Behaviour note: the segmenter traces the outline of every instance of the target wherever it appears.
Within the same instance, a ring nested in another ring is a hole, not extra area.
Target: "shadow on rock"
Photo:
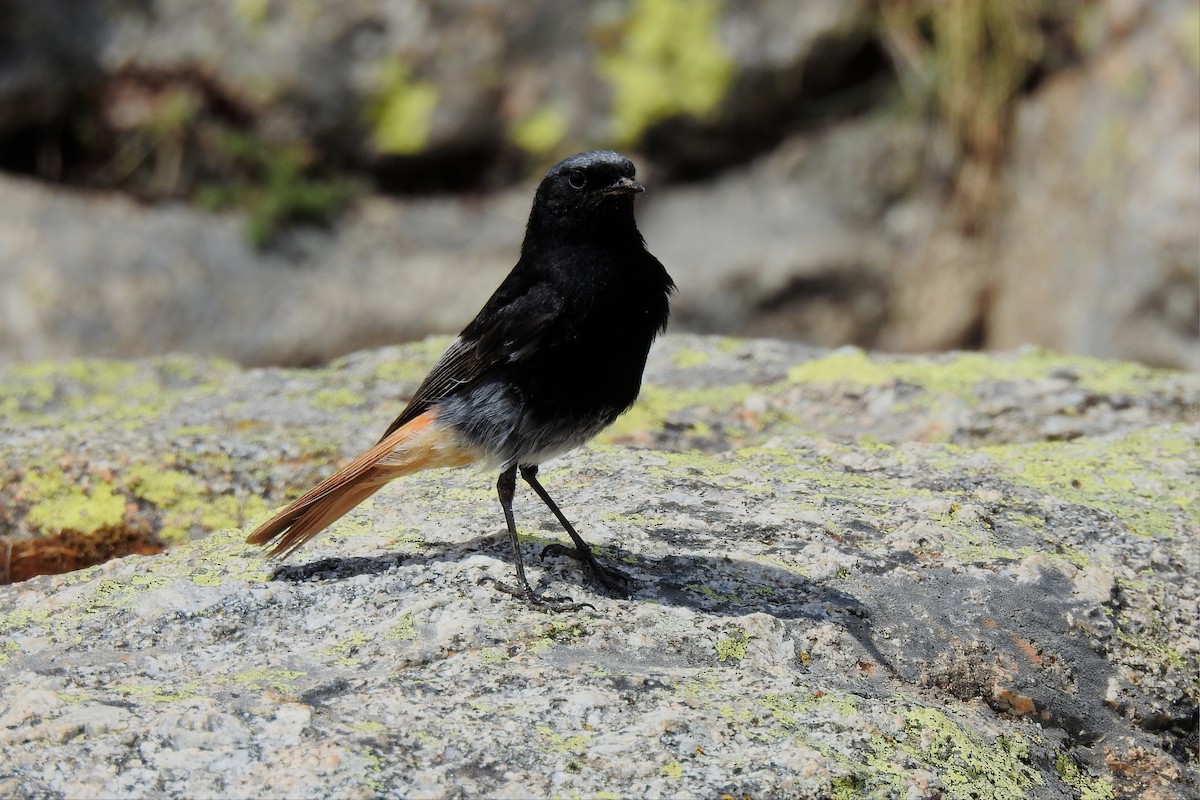
[[[1061,729],[1073,743],[1088,746],[1099,740],[1120,735],[1118,718],[1105,702],[1112,665],[1072,620],[1104,619],[1103,608],[1078,599],[1064,574],[1049,568],[1035,581],[1019,582],[1005,575],[937,573],[920,582],[898,574],[884,576],[863,587],[863,601],[872,609],[875,625],[904,682],[932,688],[963,700],[982,700],[1004,717],[1037,719],[1044,727]]]
[[[793,571],[756,562],[686,552],[653,560],[620,548],[606,547],[600,560],[627,573],[631,579],[629,600],[689,608],[703,615],[734,617],[760,613],[782,620],[805,620],[838,625],[857,641],[865,653],[897,678],[900,674],[874,642],[869,610],[857,596],[806,579]],[[393,572],[403,564],[416,568],[421,564],[460,561],[473,553],[484,552],[511,563],[511,551],[506,534],[476,537],[459,545],[417,554],[390,554],[366,557],[324,558],[308,563],[282,565],[273,570],[272,579],[290,582],[340,581],[363,575],[378,575]],[[543,546],[525,546],[522,551],[532,586],[540,593],[564,593],[584,589],[608,596],[615,596],[595,583],[571,557],[556,555],[542,556]],[[689,531],[676,531],[685,538]]]
[[[390,572],[403,563],[404,559],[399,553],[380,556],[370,557],[325,558],[306,563],[278,565],[272,572],[271,579],[295,583],[311,581],[343,580],[360,575],[375,575]]]

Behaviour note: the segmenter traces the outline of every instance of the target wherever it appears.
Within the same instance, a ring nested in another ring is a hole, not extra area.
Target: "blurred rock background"
[[[233,0],[4,0],[0,32],[0,363],[81,355],[137,355],[173,351],[221,355],[249,364],[314,364],[353,349],[461,329],[515,261],[533,187],[544,168],[561,156],[595,146],[616,147],[634,156],[649,187],[639,211],[645,237],[679,282],[676,328],[908,351],[1040,344],[1073,352],[1200,370],[1200,10],[1194,0],[610,0],[582,3],[486,0]]]

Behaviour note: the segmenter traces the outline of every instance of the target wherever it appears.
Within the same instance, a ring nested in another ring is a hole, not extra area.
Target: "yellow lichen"
[[[25,475],[20,491],[26,502],[30,503],[26,521],[32,527],[45,531],[71,530],[86,533],[117,526],[123,521],[126,508],[126,498],[115,491],[109,483],[97,482],[88,489],[69,481],[61,470],[52,469],[41,472],[32,470]]]
[[[710,362],[711,358],[710,354],[702,350],[687,349],[678,351],[673,354],[671,359],[673,366],[684,369],[691,369],[705,366]]]
[[[634,0],[630,12],[616,38],[616,46],[600,54],[598,68],[613,87],[613,139],[622,146],[632,144],[655,122],[681,114],[705,117],[712,113],[725,95],[733,76],[733,61],[717,40],[716,32],[722,5],[718,0]]]
[[[308,674],[302,671],[275,669],[255,669],[239,672],[233,676],[233,680],[250,688],[258,690],[269,689],[281,694],[286,694],[293,691],[294,680]]]
[[[408,640],[412,640],[416,638],[416,633],[413,615],[409,613],[402,616],[397,623],[387,630],[383,637],[386,639],[399,640],[403,641]]]
[[[428,144],[431,118],[439,99],[438,89],[433,83],[415,80],[408,65],[397,57],[383,62],[378,90],[367,109],[369,119],[372,124],[371,139],[376,149],[383,154],[407,155],[419,152]]]
[[[1013,355],[977,353],[959,353],[944,361],[926,359],[903,361],[876,360],[858,348],[844,348],[824,357],[804,362],[788,369],[788,382],[795,384],[847,384],[866,387],[884,385],[893,381],[912,384],[932,393],[947,393],[969,398],[980,383],[991,381],[1025,381],[1046,379],[1058,374],[1069,375],[1081,387],[1100,394],[1113,394],[1143,392],[1170,379],[1175,373],[1128,362],[1112,362],[1080,356],[1065,356],[1044,349],[1032,348]]]
[[[262,498],[252,497],[244,501],[232,495],[214,495],[199,478],[183,472],[147,464],[130,467],[125,479],[133,495],[154,505],[162,514],[162,523],[157,537],[165,543],[178,543],[190,540],[194,533],[204,533],[239,526],[248,518],[263,508]]]
[[[568,132],[568,120],[562,112],[552,107],[547,106],[514,123],[509,130],[509,137],[514,144],[531,153],[540,154],[551,152],[562,142]]]
[[[1195,70],[1200,74],[1200,9],[1194,6],[1183,14],[1177,35],[1180,46]]]
[[[716,650],[719,661],[724,662],[728,660],[741,661],[746,657],[747,645],[752,637],[743,630],[735,626],[729,637],[718,640],[716,644]]]

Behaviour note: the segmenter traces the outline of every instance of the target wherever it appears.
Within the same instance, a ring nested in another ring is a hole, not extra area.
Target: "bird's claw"
[[[603,564],[588,550],[583,550],[557,543],[553,543],[542,549],[539,559],[544,560],[548,554],[565,556],[581,562],[587,567],[591,575],[604,587],[614,592],[627,596],[634,581],[630,576],[621,571]]]
[[[500,581],[490,576],[486,576],[480,579],[479,584],[491,584],[495,589],[518,599],[524,600],[530,607],[536,610],[555,613],[563,613],[582,610],[586,608],[595,610],[594,606],[588,603],[578,603],[567,597],[550,597],[538,594],[527,584],[523,586],[513,586]]]

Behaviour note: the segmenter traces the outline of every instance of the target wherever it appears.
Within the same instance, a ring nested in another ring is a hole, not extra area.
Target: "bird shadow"
[[[737,616],[760,613],[783,620],[804,620],[836,623],[845,629],[872,659],[894,674],[895,670],[876,645],[872,635],[870,610],[853,594],[815,582],[791,570],[754,561],[694,553],[679,553],[653,558],[608,545],[600,557],[605,565],[618,567],[632,579],[628,599],[689,608],[701,614],[713,616]],[[392,553],[375,556],[324,558],[302,564],[277,566],[270,579],[287,582],[340,581],[359,576],[391,573],[408,564],[457,562],[474,553],[486,553],[511,563],[511,550],[506,533],[476,537],[464,542],[417,553]],[[541,557],[544,545],[523,541],[522,552],[536,592],[559,591],[575,576],[579,587],[608,597],[621,597],[598,585],[577,561],[562,555]],[[670,538],[704,540],[712,533],[674,528]]]
[[[406,557],[401,554],[388,554],[372,557],[330,557],[300,564],[285,564],[276,566],[269,579],[293,583],[342,580],[362,575],[377,575],[393,571],[406,561]]]

